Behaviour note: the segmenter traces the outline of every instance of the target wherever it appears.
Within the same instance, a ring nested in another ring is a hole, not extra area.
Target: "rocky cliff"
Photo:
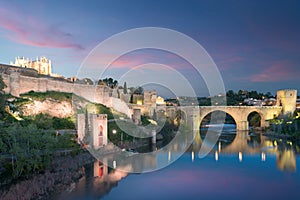
[[[72,103],[68,101],[58,101],[54,99],[48,98],[45,100],[41,101],[37,100],[33,100],[28,103],[25,104],[20,107],[20,110],[23,116],[30,116],[40,114],[40,113],[45,114],[49,114],[50,116],[62,118],[69,117],[73,115],[74,114],[72,106]]]

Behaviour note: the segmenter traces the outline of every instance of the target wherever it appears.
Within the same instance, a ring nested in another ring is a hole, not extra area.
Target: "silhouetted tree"
[[[105,85],[111,88],[115,88],[118,84],[118,81],[111,78],[106,78],[98,81],[98,85]]]
[[[126,94],[128,93],[127,88],[127,84],[128,83],[124,82],[123,93]]]
[[[139,95],[143,94],[144,90],[143,88],[139,86],[140,87],[135,88],[133,94],[141,94]]]

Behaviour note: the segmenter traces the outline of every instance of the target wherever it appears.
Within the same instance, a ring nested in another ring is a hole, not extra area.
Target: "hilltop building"
[[[52,71],[51,60],[49,60],[45,57],[43,56],[39,58],[37,56],[36,60],[30,60],[32,59],[21,57],[23,58],[17,57],[16,57],[14,62],[10,62],[10,65],[26,68],[29,68],[37,70],[39,74],[47,75],[51,76],[52,75]]]

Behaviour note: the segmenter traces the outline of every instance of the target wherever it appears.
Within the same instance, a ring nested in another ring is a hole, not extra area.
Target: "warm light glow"
[[[242,152],[239,152],[239,160],[241,163],[243,159]]]
[[[274,144],[275,148],[277,145],[277,141],[275,139]]]
[[[116,169],[116,161],[114,159],[113,164],[113,169]]]
[[[218,155],[218,151],[215,151],[215,160],[218,161],[219,156]]]
[[[159,96],[156,98],[156,104],[161,105],[165,105],[166,104],[164,100],[165,99]]]
[[[266,155],[263,151],[261,154],[261,159],[263,162],[266,161]]]
[[[142,105],[142,103],[143,105],[142,100],[137,100],[137,105]]]
[[[221,149],[221,141],[219,141],[218,146],[218,150],[220,153]]]
[[[171,152],[169,150],[168,155],[168,162],[170,162],[171,158]]]
[[[113,134],[116,134],[117,132],[114,128],[112,131]]]
[[[192,151],[192,162],[194,162],[194,151]]]
[[[148,119],[148,121],[152,124],[157,125],[157,122],[151,119]]]

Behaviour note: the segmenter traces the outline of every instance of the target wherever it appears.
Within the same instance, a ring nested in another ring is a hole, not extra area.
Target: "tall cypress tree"
[[[125,81],[124,84],[123,90],[124,94],[127,94],[128,93],[127,88],[127,83]]]

